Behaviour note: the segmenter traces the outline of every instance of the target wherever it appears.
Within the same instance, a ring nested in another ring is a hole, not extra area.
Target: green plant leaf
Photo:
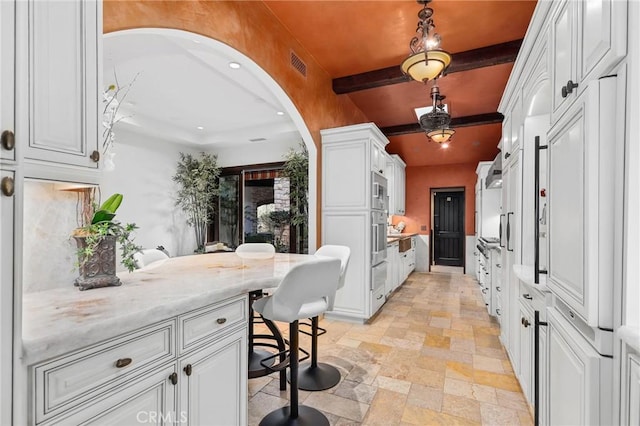
[[[120,205],[123,199],[123,195],[118,193],[115,193],[106,200],[102,205],[99,210],[104,210],[110,213],[115,213],[118,208]]]
[[[92,221],[92,225],[95,224],[102,222],[107,222],[112,220],[115,216],[115,214],[110,212],[102,209],[95,212]]]

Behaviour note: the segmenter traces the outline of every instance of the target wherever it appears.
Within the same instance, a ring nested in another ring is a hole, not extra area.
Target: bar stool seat
[[[288,364],[291,379],[290,386],[290,405],[274,410],[259,422],[261,426],[289,425],[329,426],[329,421],[321,412],[311,407],[299,405],[298,394],[299,338],[299,319],[316,317],[327,310],[330,305],[330,300],[335,296],[340,276],[340,260],[334,258],[318,256],[310,260],[292,267],[272,295],[256,300],[253,304],[253,309],[261,314],[265,319],[289,323],[289,337]]]
[[[275,361],[273,356],[274,352],[258,348],[261,347],[274,348],[276,353],[285,350],[285,342],[276,326],[272,322],[261,317],[256,318],[252,306],[255,301],[263,297],[265,290],[258,290],[249,293],[249,316],[248,339],[248,379],[264,376],[271,373],[271,369],[265,368],[264,359],[269,360],[266,365],[268,367],[272,366]],[[240,245],[236,248],[235,252],[239,257],[247,259],[264,259],[273,258],[275,254],[275,248],[272,244],[266,243],[245,243]],[[272,334],[255,334],[254,327],[256,323],[264,323]],[[286,390],[286,378],[284,370],[281,374],[280,385],[281,390]]]

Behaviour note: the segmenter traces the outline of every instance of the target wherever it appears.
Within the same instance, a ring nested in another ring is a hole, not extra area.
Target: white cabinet
[[[32,393],[31,424],[129,424],[150,423],[165,424],[182,423],[210,425],[247,424],[247,296],[239,296],[137,330],[30,367]]]
[[[371,171],[378,173],[385,176],[386,170],[386,166],[388,158],[388,155],[385,150],[385,144],[380,142],[380,140],[376,138],[371,138]]]
[[[519,363],[520,367],[518,377],[525,398],[529,403],[533,403],[533,371],[534,325],[533,312],[526,300],[519,300],[520,317],[519,326],[519,346],[520,359]]]
[[[554,425],[574,424],[587,425],[611,424],[612,387],[613,359],[598,354],[565,318],[556,309],[549,309],[548,314],[548,415],[549,424]]]
[[[17,67],[20,71],[16,74],[20,102],[16,105],[16,113],[24,116],[20,120],[26,128],[20,128],[21,144],[25,148],[24,157],[28,159],[94,169],[98,167],[99,152],[101,99],[101,85],[99,78],[101,71],[102,3],[97,0],[67,1],[44,1],[31,0],[16,3]],[[27,168],[26,176],[49,177],[50,170],[46,167],[38,168],[38,163],[28,162],[35,165]]]
[[[552,95],[552,117],[555,122],[584,89],[583,82],[606,75],[626,54],[627,20],[627,2],[616,0],[591,0],[577,1],[565,0],[557,6],[551,21]]]
[[[243,328],[215,343],[182,358],[179,364],[180,378],[178,382],[179,394],[179,403],[177,413],[187,419],[190,425],[241,425],[247,423],[247,330]]]
[[[623,373],[621,384],[622,404],[621,420],[620,424],[632,425],[636,425],[640,424],[640,404],[637,402],[640,401],[640,353],[635,350],[630,346],[623,343],[622,359]]]
[[[611,124],[616,122],[616,76],[592,81],[579,98],[551,131],[549,137],[549,266],[548,287],[592,327],[613,328],[613,296],[614,234],[611,222],[617,217],[615,196],[616,191],[615,180],[616,137],[611,138]]]
[[[14,19],[15,5],[14,0],[0,1],[0,52],[2,59],[0,62],[0,134],[2,134],[2,142],[0,145],[0,159],[15,160],[15,150],[11,145],[15,128],[15,124],[14,120],[15,114],[14,108],[15,90],[15,23]]]
[[[326,315],[330,317],[364,321],[370,318],[384,300],[386,271],[379,286],[374,284],[372,257],[374,244],[379,245],[372,237],[374,230],[377,236],[380,229],[386,236],[386,213],[381,210],[375,210],[376,204],[372,201],[374,177],[380,185],[386,178],[379,173],[378,167],[386,168],[387,158],[384,148],[389,141],[373,123],[368,123],[321,130],[322,144],[322,244],[347,245],[351,250],[350,263],[346,273],[344,286],[337,292],[333,310]],[[384,299],[378,299],[381,293]]]
[[[12,371],[13,347],[12,343],[13,337],[13,288],[12,284],[14,279],[14,234],[15,196],[5,194],[3,190],[0,194],[0,281],[2,285],[0,289],[0,385],[0,424],[11,424],[12,396]],[[4,186],[14,181],[15,174],[12,170],[0,170],[0,180]],[[0,8],[4,4],[0,3]]]
[[[389,215],[405,215],[406,181],[405,171],[406,165],[402,159],[395,154],[391,154],[387,162],[386,175],[388,180],[389,196]]]
[[[390,294],[398,287],[400,283],[399,278],[400,258],[399,249],[399,245],[397,241],[387,245],[387,278],[385,291],[386,297]]]

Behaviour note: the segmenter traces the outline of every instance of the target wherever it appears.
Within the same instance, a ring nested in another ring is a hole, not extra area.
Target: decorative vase
[[[79,276],[73,284],[81,290],[112,286],[117,286],[121,285],[121,281],[116,275],[116,236],[106,236],[99,242],[93,255],[79,267]],[[85,237],[74,236],[78,249],[83,249],[87,246]]]

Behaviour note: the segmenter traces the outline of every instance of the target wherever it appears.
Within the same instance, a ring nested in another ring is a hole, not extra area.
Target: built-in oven
[[[372,203],[371,208],[375,210],[379,210],[388,211],[388,198],[387,179],[375,172],[371,172],[372,178]]]
[[[372,256],[372,266],[375,266],[385,260],[387,256],[387,216],[385,211],[371,211],[372,223],[372,233],[371,238],[372,250],[371,248]]]

